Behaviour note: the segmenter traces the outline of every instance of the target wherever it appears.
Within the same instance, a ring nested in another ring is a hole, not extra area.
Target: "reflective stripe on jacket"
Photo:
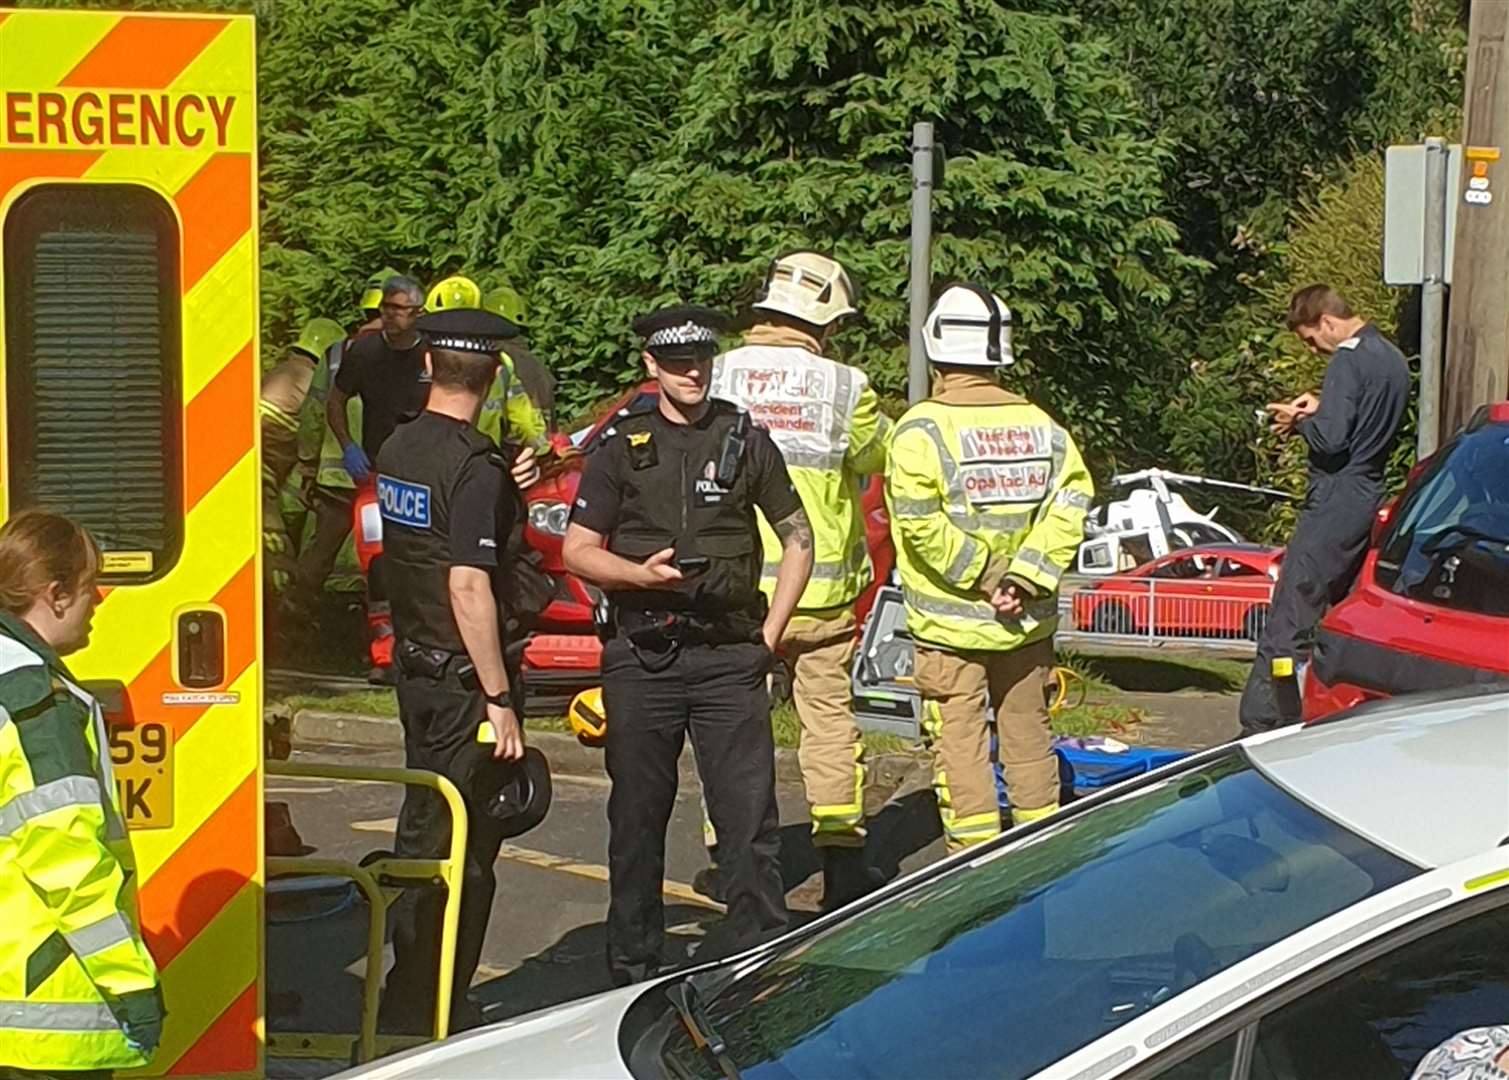
[[[121,997],[155,990],[159,975],[139,931],[131,853],[115,793],[101,708],[71,677],[56,655],[15,618],[0,613],[0,926],[0,1062],[13,1067],[53,1071],[125,1068],[145,1064],[146,1058],[129,1046],[116,1015]]]
[[[547,423],[539,407],[529,396],[516,372],[513,359],[504,352],[496,378],[492,383],[477,420],[477,428],[501,446],[505,435],[520,445],[532,447],[542,455],[550,450]]]
[[[868,552],[861,499],[861,477],[884,471],[890,421],[879,411],[878,400],[864,373],[816,354],[811,348],[770,342],[805,339],[814,349],[817,343],[804,335],[774,327],[756,326],[749,335],[750,344],[721,355],[715,363],[710,395],[742,405],[768,431],[781,452],[813,530],[815,564],[798,609],[815,610],[851,604],[871,581],[873,572]],[[762,590],[772,595],[783,548],[772,527],[761,517],[759,522],[763,545]]]
[[[1094,485],[1071,437],[1040,408],[1001,389],[984,376],[951,374],[941,379],[939,393],[909,410],[896,427],[891,443],[886,493],[910,633],[920,640],[959,650],[1010,650],[1052,634],[1057,624],[1057,587],[1081,540]],[[1019,619],[999,614],[986,600],[980,585],[1009,573],[1029,582],[1039,593]]]

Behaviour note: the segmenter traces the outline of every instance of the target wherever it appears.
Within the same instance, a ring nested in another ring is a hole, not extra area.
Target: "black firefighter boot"
[[[882,874],[866,865],[864,847],[830,845],[822,847],[824,888],[821,909],[824,913],[837,909],[869,893],[883,883]]]

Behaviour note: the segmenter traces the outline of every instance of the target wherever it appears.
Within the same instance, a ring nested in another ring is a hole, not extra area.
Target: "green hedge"
[[[558,373],[566,413],[635,378],[638,366],[629,323],[635,313],[676,298],[741,308],[773,255],[797,245],[829,250],[850,265],[869,292],[862,317],[836,339],[837,352],[866,369],[891,401],[904,394],[909,133],[914,120],[932,119],[950,160],[937,204],[935,277],[985,280],[1014,305],[1020,362],[1010,378],[1072,426],[1098,470],[1167,463],[1244,480],[1260,469],[1246,425],[1271,376],[1262,355],[1273,313],[1249,282],[1286,279],[1283,237],[1296,211],[1354,149],[1365,157],[1391,138],[1416,136],[1460,90],[1462,30],[1455,0],[904,0],[882,4],[841,0],[259,0],[265,341],[270,359],[311,315],[348,318],[359,282],[388,263],[429,281],[456,270],[516,284],[534,308],[532,342]],[[160,1],[129,6],[243,10],[235,0]]]

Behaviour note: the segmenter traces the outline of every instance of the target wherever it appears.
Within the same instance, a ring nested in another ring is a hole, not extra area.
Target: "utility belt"
[[[422,645],[406,640],[399,643],[394,653],[395,663],[405,675],[441,681],[453,677],[465,690],[474,691],[482,689],[474,664],[465,652],[456,652]]]
[[[751,616],[734,613],[723,613],[713,616],[698,612],[649,609],[622,609],[614,606],[609,609],[608,622],[610,633],[624,637],[636,651],[663,652],[673,651],[683,645],[710,645],[752,643],[761,640],[762,621]]]

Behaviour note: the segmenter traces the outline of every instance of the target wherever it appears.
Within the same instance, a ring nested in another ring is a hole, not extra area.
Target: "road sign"
[[[1426,148],[1424,144],[1389,146],[1386,153],[1384,238],[1383,243],[1383,280],[1389,285],[1418,285],[1425,283],[1425,228],[1427,192],[1426,175]],[[1458,208],[1461,203],[1463,154],[1461,145],[1447,146],[1445,282],[1449,285],[1451,278]],[[1486,189],[1480,194],[1491,194]]]

